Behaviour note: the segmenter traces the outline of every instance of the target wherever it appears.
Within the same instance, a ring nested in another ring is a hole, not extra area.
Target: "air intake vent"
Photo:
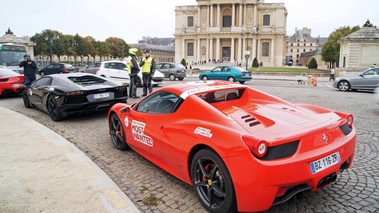
[[[261,123],[258,121],[253,117],[249,115],[244,115],[246,116],[242,116],[241,119],[243,119],[245,122],[246,123],[251,127],[255,126]]]

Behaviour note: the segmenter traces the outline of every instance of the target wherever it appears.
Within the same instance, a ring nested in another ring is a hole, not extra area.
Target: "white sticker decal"
[[[238,88],[246,87],[248,86],[237,84],[226,84],[228,85],[224,85],[210,86],[197,88],[189,90],[188,90],[184,92],[179,96],[184,99],[191,95],[200,93],[210,91],[216,91],[221,89]]]
[[[137,121],[133,120],[132,123],[131,130],[132,128],[132,135],[135,140],[144,144],[148,146],[153,147],[153,141],[151,137],[146,135],[144,135],[144,129],[146,125],[147,124]]]
[[[124,123],[127,128],[128,126],[128,120],[127,116],[124,120]]]
[[[194,132],[196,134],[197,134],[210,138],[212,138],[213,134],[212,135],[211,130],[201,127],[197,127]]]
[[[31,89],[29,92],[31,97],[33,93]]]

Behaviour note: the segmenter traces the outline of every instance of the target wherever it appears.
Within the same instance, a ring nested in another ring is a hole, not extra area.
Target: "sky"
[[[196,0],[123,0],[67,0],[63,1],[51,0],[0,0],[0,35],[4,35],[9,26],[17,37],[26,36],[32,36],[46,29],[56,30],[64,34],[74,35],[78,33],[81,37],[91,36],[98,40],[103,41],[109,37],[118,37],[123,39],[128,43],[137,43],[142,36],[159,37],[174,37],[175,25],[175,6],[186,5],[197,5]],[[300,29],[306,27],[312,29],[312,37],[328,37],[330,33],[342,26],[362,26],[369,17],[372,24],[379,27],[379,0],[265,0],[264,3],[284,3],[288,11],[287,24],[287,35],[295,34],[295,28]],[[236,3],[241,1],[235,0]]]

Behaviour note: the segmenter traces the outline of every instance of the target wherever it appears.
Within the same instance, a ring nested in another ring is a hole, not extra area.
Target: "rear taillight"
[[[122,91],[128,90],[127,89],[127,87],[125,86],[121,86],[116,89]]]
[[[349,125],[347,126],[351,128],[353,126],[354,118],[352,114],[350,114],[342,112],[334,112],[342,118],[345,118],[346,120],[346,124]]]
[[[61,69],[64,71],[67,71],[67,68],[65,67]]]
[[[67,91],[66,96],[72,96],[81,95],[84,93],[81,91],[74,91],[70,92],[68,92]]]
[[[261,158],[265,156],[268,150],[268,143],[264,140],[258,139],[251,136],[245,136],[247,135],[243,136],[242,135],[242,139],[246,145],[247,145],[250,150],[257,158]]]

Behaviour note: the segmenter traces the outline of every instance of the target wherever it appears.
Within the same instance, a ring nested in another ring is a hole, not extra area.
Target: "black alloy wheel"
[[[239,81],[240,84],[244,84],[246,82],[244,81]]]
[[[63,119],[63,117],[59,108],[58,107],[57,103],[53,95],[49,95],[47,103],[47,109],[52,120],[55,121],[59,121]]]
[[[203,149],[196,153],[192,161],[191,166],[191,177],[193,185],[194,190],[203,206],[210,212],[215,213],[228,213],[237,211],[235,193],[232,181],[229,173],[224,163],[220,157],[214,152],[207,149]]]
[[[120,150],[125,150],[130,148],[126,142],[126,137],[124,129],[122,124],[117,114],[113,113],[110,118],[109,120],[109,124],[111,139],[115,147]]]
[[[27,108],[31,108],[32,106],[29,99],[28,94],[28,90],[26,89],[25,88],[22,94],[23,102],[25,107]]]

